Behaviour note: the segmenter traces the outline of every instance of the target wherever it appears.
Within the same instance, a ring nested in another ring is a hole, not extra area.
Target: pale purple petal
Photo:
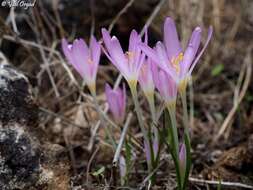
[[[184,175],[185,174],[186,164],[186,148],[184,143],[182,143],[180,147],[179,156],[179,163],[181,175]]]
[[[192,34],[191,38],[188,44],[188,46],[184,54],[183,61],[181,62],[180,69],[180,76],[181,78],[185,76],[188,71],[195,57],[199,47],[201,39],[201,29],[200,27],[196,27]]]
[[[209,43],[212,36],[213,30],[212,26],[210,26],[208,32],[208,36],[203,48],[202,49],[196,58],[191,66],[189,73],[190,74],[191,74],[195,66],[204,52],[207,47],[208,43]]]
[[[91,39],[90,44],[90,48],[91,56],[90,56],[92,60],[91,61],[91,74],[94,80],[95,80],[97,73],[99,63],[101,54],[101,47],[100,45],[96,40],[94,36],[92,36]]]
[[[157,63],[159,67],[165,71],[176,81],[178,80],[178,76],[175,70],[172,66],[167,56],[165,48],[162,42],[157,42],[156,47],[156,51],[159,58],[159,61]]]
[[[147,59],[143,65],[142,65],[139,76],[139,83],[141,87],[144,92],[150,92],[154,91],[154,84],[152,75],[151,64],[151,59],[149,59],[151,58]]]
[[[139,46],[142,51],[149,57],[154,61],[157,62],[159,62],[159,57],[158,57],[156,52],[155,50],[151,48],[147,45],[143,43],[140,43]]]
[[[123,91],[119,88],[118,88],[114,90],[106,83],[105,88],[106,99],[109,105],[109,108],[115,120],[116,121],[120,123],[123,122],[123,121],[125,117],[125,113],[126,99],[126,95],[125,86],[123,86]]]
[[[169,59],[171,60],[179,55],[182,51],[181,45],[179,40],[177,32],[175,23],[173,19],[169,17],[167,17],[165,22],[164,25],[164,41],[166,48]]]
[[[100,59],[101,52],[101,48],[100,44],[99,44],[94,36],[92,36],[91,39],[90,43],[91,55],[92,61],[96,64],[98,64]]]
[[[104,28],[102,28],[101,32],[102,30],[102,35],[104,43],[107,49],[110,49],[111,44],[110,46],[111,42],[111,37],[108,31]]]
[[[62,44],[61,42],[63,52],[66,57],[71,64],[72,64],[73,61],[72,56],[71,49],[72,51],[72,45],[68,44],[67,40],[65,38],[63,39],[62,40]]]
[[[110,85],[106,84],[105,89],[106,96],[108,104],[109,104],[109,108],[113,116],[116,120],[118,120],[120,116],[119,115],[120,110],[117,98],[117,96],[115,96],[115,94],[111,88]]]
[[[89,50],[84,40],[80,39],[81,40],[75,40],[73,44],[72,51],[73,59],[73,63],[72,63],[75,68],[79,73],[82,77],[85,77],[86,73],[89,74],[91,73],[90,70],[87,65],[88,65],[87,62],[89,58],[88,52]]]
[[[172,99],[171,96],[172,92],[169,91],[170,83],[169,85],[167,78],[168,80],[166,73],[164,71],[160,70],[158,76],[159,76],[160,86],[161,84],[160,89],[160,93],[163,98],[164,98],[165,102],[167,102],[171,100]]]
[[[161,70],[161,69],[157,71],[154,66],[153,68],[154,72],[153,76],[156,86],[162,97],[165,101],[166,103],[176,99],[177,93],[177,86],[175,82],[165,71]]]
[[[159,79],[159,71],[157,66],[153,61],[151,64],[152,76],[155,86],[159,92],[161,91],[160,87],[161,87],[160,81],[161,82]]]
[[[138,42],[139,38],[138,40],[138,33],[134,30],[133,29],[130,35],[129,42],[129,46],[128,51],[130,52],[134,52],[136,50],[136,46]]]
[[[111,56],[115,61],[113,64],[122,72],[125,73],[127,73],[127,60],[124,54],[120,44],[117,38],[116,37],[112,37],[111,42],[111,48],[109,49],[108,50]]]
[[[120,156],[119,159],[119,164],[120,174],[121,178],[124,178],[126,175],[127,170],[126,167],[126,162],[124,157],[122,156]]]

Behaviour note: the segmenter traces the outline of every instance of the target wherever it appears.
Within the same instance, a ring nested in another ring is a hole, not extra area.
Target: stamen
[[[128,59],[135,57],[134,56],[134,52],[128,51],[125,53]]]
[[[92,62],[91,58],[88,58],[88,64],[93,64],[93,60]]]
[[[145,64],[143,64],[140,70],[141,74],[144,75],[147,73],[147,65]]]
[[[173,57],[171,60],[172,65],[175,69],[178,74],[180,71],[180,63],[183,59],[183,53],[181,52],[177,57]]]

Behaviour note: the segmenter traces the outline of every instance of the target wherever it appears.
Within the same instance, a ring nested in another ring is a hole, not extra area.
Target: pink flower
[[[179,154],[179,163],[180,171],[180,175],[183,176],[185,175],[186,165],[186,148],[184,143],[182,143],[180,147]]]
[[[202,32],[200,27],[196,27],[193,32],[191,38],[185,51],[183,52],[177,33],[175,24],[173,20],[169,17],[165,20],[164,29],[164,43],[160,42],[157,42],[155,50],[144,44],[141,45],[141,49],[150,57],[156,62],[158,66],[168,73],[176,82],[179,86],[183,84],[187,83],[188,78],[191,74],[195,66],[199,60],[207,46],[211,38],[213,30],[211,26],[208,31],[208,36],[204,46],[201,51],[197,54],[200,44],[201,38],[201,32]]]
[[[119,88],[118,88],[114,90],[110,87],[110,85],[106,83],[105,90],[106,98],[109,105],[109,108],[114,118],[117,123],[121,123],[123,122],[125,118],[126,100],[126,92],[125,85],[123,85],[123,90],[122,90]]]
[[[138,80],[141,87],[145,95],[146,96],[148,97],[153,95],[154,93],[154,87],[155,89],[152,73],[151,66],[151,62],[152,60],[148,58],[149,59],[145,59],[145,61],[140,70],[139,78]]]
[[[87,84],[90,89],[90,90],[95,91],[95,84],[98,67],[101,53],[101,49],[100,45],[95,38],[95,37],[92,36],[90,42],[90,47],[87,46],[86,42],[82,39],[78,39],[74,40],[73,44],[68,44],[67,40],[66,39],[62,39],[62,48],[64,53],[66,57],[69,62],[81,76]]]
[[[165,104],[166,106],[175,105],[177,94],[177,86],[174,80],[163,70],[158,67],[157,66],[155,63],[152,63],[152,69],[153,77],[155,85],[165,102]]]
[[[103,28],[102,31],[103,40],[106,47],[105,53],[108,58],[120,72],[128,82],[129,84],[134,83],[132,84],[136,84],[139,76],[140,69],[144,61],[145,57],[138,45],[141,41],[141,38],[135,30],[132,30],[129,40],[129,45],[128,52],[124,53],[120,44],[118,40],[115,36],[111,37],[109,33],[106,29]]]

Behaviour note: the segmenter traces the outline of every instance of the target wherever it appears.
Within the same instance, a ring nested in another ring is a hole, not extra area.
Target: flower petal
[[[151,48],[147,45],[143,43],[140,43],[139,46],[142,51],[149,57],[154,61],[157,62],[159,62],[159,58],[158,55],[157,55],[155,50]]]
[[[124,54],[120,44],[117,38],[114,36],[113,38],[112,36],[111,43],[111,48],[109,49],[108,50],[113,60],[115,60],[116,61],[112,63],[120,70],[120,71],[123,75],[128,73],[127,60]]]
[[[209,43],[212,36],[213,30],[212,26],[210,26],[208,32],[208,36],[203,48],[202,49],[196,58],[191,66],[190,71],[189,69],[189,74],[191,74],[196,64],[199,60],[202,55],[207,47],[208,43]]]
[[[89,57],[88,54],[89,54],[89,50],[84,40],[80,39],[74,41],[72,50],[73,54],[73,65],[75,68],[79,73],[82,77],[90,77],[89,68],[88,70],[87,64],[88,66],[87,61]]]
[[[196,27],[193,32],[190,40],[188,44],[188,46],[184,54],[183,60],[180,65],[180,77],[183,78],[184,78],[188,71],[195,57],[199,47],[201,39],[201,29],[200,27]]]
[[[90,48],[92,63],[93,64],[91,70],[92,73],[91,74],[93,78],[93,80],[95,80],[97,73],[99,63],[101,54],[101,47],[99,43],[97,41],[94,36],[92,36],[90,42]]]
[[[101,32],[102,30],[102,35],[104,43],[107,49],[110,49],[111,37],[108,31],[104,28],[102,28]]]
[[[71,49],[72,51],[72,45],[69,45],[66,39],[64,39],[66,38],[62,39],[61,44],[63,52],[69,62],[72,64],[73,61],[72,56]]]
[[[101,47],[99,43],[99,41],[98,43],[96,39],[92,34],[90,42],[91,55],[92,61],[96,64],[98,64],[100,59],[101,51]]]
[[[166,48],[169,59],[172,60],[172,59],[177,57],[182,51],[182,49],[178,36],[175,23],[173,19],[171,17],[167,17],[164,24],[164,41]]]
[[[157,63],[159,67],[165,71],[176,81],[178,80],[178,76],[175,70],[172,66],[169,60],[168,59],[165,48],[162,42],[158,41],[160,42],[157,42],[156,47],[156,51],[159,58],[159,61]]]
[[[138,33],[134,30],[132,30],[130,35],[129,42],[129,46],[128,51],[131,52],[135,52],[136,48],[136,46],[138,42],[139,38],[138,40]]]

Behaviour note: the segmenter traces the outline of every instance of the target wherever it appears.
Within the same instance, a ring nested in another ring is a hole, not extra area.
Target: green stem
[[[178,189],[181,190],[182,185],[181,182],[181,178],[179,162],[179,142],[178,138],[177,125],[176,116],[175,107],[173,103],[172,106],[168,106],[167,108],[169,113],[171,122],[171,126],[168,129],[169,134],[171,134],[171,149],[172,147],[171,153],[175,164],[177,180],[178,185]]]
[[[152,141],[157,141],[154,143],[158,143],[158,147],[159,145],[159,133],[157,127],[156,112],[154,100],[154,94],[153,94],[149,96],[147,96],[147,97],[150,109],[152,119],[151,132],[153,139],[152,137]],[[155,165],[154,164],[153,168],[156,168],[158,162],[157,161],[158,158],[156,158],[160,156],[158,155],[156,155],[155,157],[154,155],[154,160],[156,160]],[[153,154],[155,155],[155,153]]]
[[[189,129],[188,122],[189,122],[188,115],[187,104],[186,91],[184,91],[180,93],[181,98],[183,107],[183,120],[184,128],[187,138],[190,139]]]
[[[152,120],[154,125],[156,125],[157,121],[156,123],[156,112],[154,100],[154,95],[150,95],[150,97],[149,95],[147,99],[149,104]]]
[[[149,172],[152,172],[152,167],[154,160],[153,147],[149,139],[147,131],[146,131],[142,117],[142,113],[138,99],[137,91],[136,88],[136,84],[129,84],[130,89],[133,99],[135,107],[135,109],[137,116],[138,121],[144,138],[144,140],[147,144],[150,151],[151,162],[148,161],[148,164]],[[151,180],[152,182],[152,177]]]
[[[175,150],[175,155],[178,160],[179,150],[179,141],[178,139],[177,124],[175,110],[174,108],[168,108],[169,113],[171,120],[172,125],[173,141],[174,145],[173,149]]]
[[[190,149],[191,151],[190,137],[188,121],[189,122],[188,116],[187,103],[186,90],[184,90],[180,92],[180,94],[181,98],[183,107],[183,119],[184,127],[185,137],[186,151],[186,155],[187,159],[186,164],[186,170],[184,176],[182,178],[182,190],[184,190],[186,187],[190,170],[191,166],[191,154]]]

